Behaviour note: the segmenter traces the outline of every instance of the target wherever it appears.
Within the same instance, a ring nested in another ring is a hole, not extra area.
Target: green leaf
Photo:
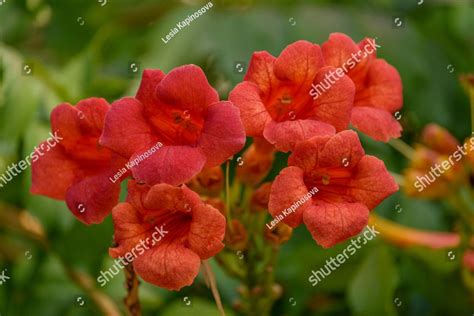
[[[377,315],[392,316],[397,315],[393,301],[395,288],[398,282],[398,272],[394,264],[391,254],[387,248],[382,246],[375,248],[371,254],[367,256],[365,260],[358,269],[356,275],[351,281],[348,287],[348,300],[354,315],[366,316]]]
[[[202,315],[211,316],[220,316],[219,312],[216,305],[208,302],[201,299],[194,299],[188,297],[188,300],[181,302],[176,302],[170,305],[162,314],[160,313],[161,316],[177,316],[181,315],[192,316],[204,316]],[[231,316],[236,315],[230,311],[230,308],[225,308],[226,310],[226,315]],[[189,306],[186,306],[186,302],[191,302]]]

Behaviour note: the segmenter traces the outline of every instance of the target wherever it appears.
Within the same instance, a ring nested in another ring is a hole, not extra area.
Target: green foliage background
[[[283,1],[246,1],[214,0],[212,9],[181,31],[167,45],[161,40],[176,24],[208,2],[197,1],[111,0],[104,6],[93,0],[8,0],[0,6],[0,174],[9,165],[27,156],[49,132],[49,114],[54,106],[62,102],[74,103],[87,96],[103,96],[110,102],[125,95],[133,95],[140,77],[130,70],[131,63],[139,64],[140,68],[160,68],[166,72],[180,65],[193,63],[201,66],[224,100],[243,75],[233,69],[236,62],[248,62],[253,51],[266,50],[276,56],[292,41],[303,39],[322,44],[331,32],[344,32],[357,41],[366,36],[377,37],[381,47],[377,54],[399,69],[404,85],[403,140],[412,144],[426,123],[435,122],[446,127],[460,140],[470,135],[469,103],[458,82],[458,74],[474,71],[474,6],[472,1],[452,0],[426,0],[419,6],[415,0],[343,1],[289,0]],[[376,239],[361,250],[344,265],[315,287],[307,281],[311,271],[323,266],[326,259],[341,252],[346,243],[326,251],[318,247],[304,228],[300,226],[289,243],[283,246],[277,270],[277,279],[284,289],[283,297],[275,304],[273,315],[358,315],[362,316],[423,315],[456,316],[474,314],[473,299],[460,281],[459,254],[454,262],[447,260],[445,251],[432,251],[424,249],[400,250]],[[100,315],[93,303],[66,275],[64,264],[85,272],[95,278],[113,263],[107,255],[113,232],[110,217],[100,226],[86,227],[74,219],[63,203],[29,194],[31,173],[29,169],[0,190],[0,272],[6,268],[11,279],[0,287],[0,316],[31,315]],[[145,315],[218,315],[210,292],[200,278],[195,284],[179,293],[165,291],[145,283],[141,286],[141,299]],[[377,213],[409,226],[431,230],[450,231],[453,216],[443,203],[414,200],[397,193],[377,208]],[[10,206],[30,212],[44,225],[51,246],[47,252],[14,230],[8,220]],[[391,171],[401,173],[408,161],[387,145],[362,138],[366,152],[381,157]],[[227,310],[237,296],[235,282],[216,268],[219,287]],[[105,286],[105,291],[120,305],[125,292],[121,275]],[[403,28],[393,27],[393,18],[404,16]],[[30,76],[23,74],[24,63],[31,65],[33,72]],[[185,307],[182,300],[187,295],[193,302],[192,307]],[[400,204],[404,212],[395,212],[395,204]],[[85,299],[84,307],[78,304],[77,297]],[[27,250],[33,255],[29,261],[24,254]],[[402,303],[400,307],[393,302],[397,297]]]

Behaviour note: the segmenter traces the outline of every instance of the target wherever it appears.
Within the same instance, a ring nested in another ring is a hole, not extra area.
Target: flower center
[[[302,94],[292,86],[286,86],[284,85],[274,90],[273,94],[266,96],[264,103],[266,108],[272,119],[278,122],[282,122],[286,121],[306,118],[307,107],[312,105],[312,99],[307,96]]]
[[[321,180],[323,185],[329,185],[330,181],[330,176],[326,174],[324,175],[323,175]]]
[[[149,118],[153,125],[159,133],[161,138],[160,141],[166,145],[195,145],[201,136],[205,121],[202,113],[193,113],[189,110],[183,110],[172,108],[163,108],[161,112],[155,114]]]
[[[186,240],[189,232],[190,226],[192,219],[192,214],[187,210],[182,211],[176,210],[168,210],[164,211],[152,211],[144,216],[143,220],[148,227],[147,229],[151,237],[154,231],[155,232],[163,229],[168,232],[164,238],[168,242],[179,240]]]

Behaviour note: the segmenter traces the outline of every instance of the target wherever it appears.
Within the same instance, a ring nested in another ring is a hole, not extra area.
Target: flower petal
[[[112,211],[112,215],[114,226],[114,240],[118,246],[114,248],[109,248],[109,253],[112,258],[117,258],[124,255],[129,252],[139,244],[141,240],[145,240],[148,235],[147,229],[142,224],[138,216],[138,210],[131,203],[120,203],[114,207]]]
[[[37,147],[41,150],[44,148],[50,148],[50,150],[44,153],[41,151],[42,155],[41,157],[38,150],[33,155],[39,158],[35,161],[32,161],[32,184],[30,190],[32,194],[37,194],[60,200],[64,200],[66,195],[67,189],[71,186],[75,179],[76,173],[80,167],[77,163],[69,159],[64,150],[60,145],[56,144],[52,149],[45,141]],[[54,181],[50,180],[54,174]]]
[[[219,165],[243,148],[246,140],[245,132],[239,114],[239,110],[230,102],[223,101],[211,105],[208,109],[207,116],[201,138],[198,145],[207,158],[206,166],[211,167]]]
[[[67,191],[66,198],[66,202],[71,212],[82,222],[86,224],[96,224],[101,223],[119,201],[120,187],[120,183],[113,183],[109,180],[110,172],[106,172],[101,174],[89,177],[88,177],[77,183],[72,185]]]
[[[202,260],[207,259],[213,256],[223,249],[224,245],[222,242],[224,238],[226,227],[225,217],[216,209],[210,205],[200,202],[191,206],[192,214],[192,220],[188,237],[189,246],[200,258]],[[192,198],[199,200],[199,195],[185,187],[183,189],[187,200],[192,201]]]
[[[81,128],[86,135],[92,135],[97,136],[101,134],[105,119],[106,114],[110,108],[109,103],[105,99],[101,98],[90,98],[79,101],[76,106],[77,110],[81,112],[78,116]]]
[[[308,119],[304,120],[300,120],[278,122],[272,121],[265,127],[264,134],[265,139],[272,144],[274,144],[276,148],[281,151],[286,152],[293,150],[296,144],[301,141],[308,139],[314,136],[331,135],[335,133],[334,127],[328,124],[313,120]]]
[[[352,111],[355,91],[355,87],[353,82],[348,76],[344,75],[332,84],[328,83],[331,86],[326,90],[313,101],[314,109],[310,117],[329,124],[333,125],[337,131],[345,130],[349,126]],[[329,67],[324,67],[318,72],[314,81],[314,85],[317,85],[324,80],[327,74],[336,73],[335,68]]]
[[[331,33],[328,40],[322,44],[322,51],[326,64],[336,68],[341,67],[354,82],[357,86],[362,85],[369,68],[370,63],[375,56],[372,54],[363,58],[360,53],[361,49],[350,37],[342,33]],[[356,58],[352,57],[356,55]]]
[[[365,134],[378,141],[388,142],[392,138],[397,138],[401,136],[402,127],[394,117],[386,110],[368,107],[357,106],[353,108],[351,120],[352,125]]]
[[[392,113],[400,109],[403,103],[402,84],[400,76],[397,70],[383,59],[376,59],[371,64],[364,83],[364,86],[356,85],[357,90],[354,102],[354,106],[364,106],[384,109]]]
[[[166,289],[178,291],[183,287],[191,285],[199,272],[200,264],[200,259],[198,255],[184,245],[176,242],[173,243],[162,241],[152,248],[146,251],[135,259],[133,263],[135,270],[145,281]]]
[[[149,144],[157,141],[157,137],[153,133],[152,127],[148,124],[143,115],[143,106],[141,102],[136,99],[127,97],[114,102],[110,110],[107,114],[100,142],[102,145],[107,147],[125,157],[131,157],[133,153]]]
[[[275,76],[273,68],[276,58],[264,50],[259,52],[254,52],[251,58],[248,70],[244,78],[244,81],[250,81],[258,86],[261,92],[265,95],[269,95],[274,88],[279,84],[279,80]]]
[[[364,227],[368,224],[369,210],[363,203],[328,203],[321,201],[316,201],[313,205],[305,210],[303,216],[303,220],[314,240],[324,248],[328,248],[334,245],[360,233]]]
[[[156,89],[157,85],[161,82],[165,75],[161,70],[149,69],[145,69],[143,73],[139,88],[135,97],[139,100],[144,104],[152,105],[157,103],[157,98]]]
[[[166,75],[162,81],[158,84],[156,92],[159,100],[174,108],[185,109],[195,112],[204,113],[208,106],[211,104],[219,101],[219,97],[215,89],[211,87],[204,73],[201,68],[195,65],[185,65],[174,69]]]
[[[310,174],[320,168],[331,168],[338,167],[351,168],[356,166],[365,154],[356,132],[347,130],[331,136],[314,137],[308,140],[298,143],[288,160],[288,165],[293,166],[297,166],[304,170],[305,174]]]
[[[356,166],[365,154],[364,150],[361,144],[357,133],[351,130],[347,130],[339,133],[329,139],[320,150],[319,157],[319,167],[341,167],[343,164],[348,163],[343,167],[349,167]]]
[[[187,146],[164,146],[147,158],[141,161],[139,164],[132,167],[132,172],[135,179],[140,182],[144,182],[151,185],[158,183],[166,183],[174,185],[178,185],[186,182],[202,170],[206,162],[206,157],[199,148],[195,148]],[[137,158],[140,160],[140,156],[149,149],[145,149],[136,153],[131,157],[130,162]],[[151,144],[148,148],[152,147]]]
[[[277,78],[283,81],[290,81],[300,86],[300,89],[304,89],[309,91],[309,87],[311,84],[318,71],[324,64],[321,48],[319,46],[304,40],[300,40],[287,46],[276,60],[274,64],[274,71]]]
[[[90,98],[81,101],[74,107],[67,103],[64,103],[54,108],[51,114],[51,123],[52,131],[57,133],[62,138],[61,145],[69,152],[73,152],[79,149],[85,148],[90,143],[94,143],[96,138],[100,136],[106,113],[110,107],[106,100],[99,98]],[[88,144],[83,144],[85,140]]]
[[[381,160],[372,156],[364,156],[357,165],[352,179],[350,185],[350,189],[347,193],[359,202],[366,204],[370,211],[386,198],[392,194],[398,191],[399,188],[394,179],[389,173]]]
[[[263,103],[259,92],[259,88],[252,82],[245,81],[238,84],[229,94],[229,100],[240,109],[240,115],[246,132],[248,136],[257,137],[262,137],[265,126],[271,119],[271,118]]]
[[[274,181],[271,188],[269,202],[268,206],[270,214],[274,217],[280,216],[284,216],[283,222],[292,227],[298,226],[302,221],[302,217],[305,209],[311,205],[311,201],[308,201],[299,206],[294,212],[286,216],[282,213],[284,211],[306,195],[308,194],[308,190],[303,180],[303,170],[297,167],[288,167],[283,169]]]
[[[141,198],[143,203],[143,207],[149,209],[156,211],[183,210],[184,210],[187,202],[184,198],[184,194],[182,188],[174,186],[164,183],[160,183],[151,187],[145,196]]]

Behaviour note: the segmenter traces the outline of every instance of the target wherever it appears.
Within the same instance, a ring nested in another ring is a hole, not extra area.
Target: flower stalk
[[[127,295],[124,300],[124,303],[127,310],[129,316],[141,316],[141,308],[139,298],[139,285],[140,283],[138,279],[134,270],[133,265],[128,265],[124,268],[125,278],[125,286],[127,291]]]

